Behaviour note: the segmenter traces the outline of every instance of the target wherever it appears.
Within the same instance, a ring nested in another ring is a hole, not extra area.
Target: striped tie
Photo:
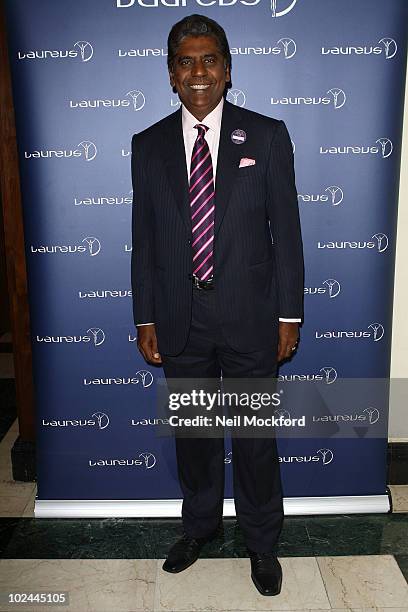
[[[189,191],[192,225],[192,240],[193,274],[201,280],[206,280],[211,276],[213,269],[214,214],[215,209],[214,202],[215,191],[214,186],[212,160],[208,144],[205,139],[205,134],[208,129],[205,125],[199,124],[193,126],[199,131],[193,148],[191,161]]]

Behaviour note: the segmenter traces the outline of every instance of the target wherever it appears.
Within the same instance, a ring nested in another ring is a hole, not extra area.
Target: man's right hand
[[[147,362],[154,365],[159,365],[163,362],[158,351],[157,339],[154,324],[150,324],[146,325],[137,326],[137,345],[139,350]]]

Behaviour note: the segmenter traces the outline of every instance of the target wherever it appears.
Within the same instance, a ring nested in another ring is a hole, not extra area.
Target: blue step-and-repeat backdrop
[[[299,380],[334,387],[344,379],[381,379],[389,377],[396,226],[405,75],[408,8],[406,0],[312,0],[32,0],[8,0],[6,4],[21,175],[30,302],[37,417],[38,500],[171,500],[180,498],[172,438],[158,436],[155,400],[156,380],[163,372],[148,366],[137,352],[130,281],[132,190],[130,168],[130,137],[178,108],[179,102],[169,86],[166,64],[166,38],[172,24],[191,13],[206,14],[225,27],[232,51],[232,85],[227,98],[233,103],[285,121],[293,142],[306,265],[305,316],[299,351],[280,371],[281,380]],[[320,429],[305,436],[278,439],[285,498],[384,495],[386,490],[387,403],[359,397],[358,403],[346,394],[337,414],[319,415]],[[227,477],[226,498],[232,497],[230,450],[225,457]],[[359,425],[352,435],[337,435],[353,421]],[[302,407],[312,429],[313,404]],[[381,436],[368,435],[377,422],[383,425]]]

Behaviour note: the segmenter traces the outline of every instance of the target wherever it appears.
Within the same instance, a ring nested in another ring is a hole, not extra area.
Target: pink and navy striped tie
[[[204,135],[208,129],[205,125],[198,124],[193,126],[199,131],[193,148],[190,171],[189,194],[192,225],[192,240],[193,274],[201,280],[206,280],[211,277],[213,270],[214,219],[215,215],[214,196],[215,195],[212,162],[209,147]]]

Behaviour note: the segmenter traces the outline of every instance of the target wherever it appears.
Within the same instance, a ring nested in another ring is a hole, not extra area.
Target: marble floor
[[[406,612],[408,608],[408,587],[392,555],[379,556],[337,557],[296,557],[280,559],[283,571],[282,591],[277,597],[264,598],[254,589],[249,578],[249,563],[247,559],[201,559],[183,573],[176,575],[167,574],[161,570],[161,560],[75,560],[69,559],[53,560],[0,560],[0,591],[25,592],[31,591],[68,593],[70,603],[62,609],[78,611],[169,611],[247,611],[251,610],[298,611],[361,611]],[[18,607],[3,603],[0,610],[12,610]],[[47,609],[40,606],[34,609]]]
[[[0,448],[0,612],[16,610],[24,612],[50,609],[49,605],[8,603],[8,593],[66,593],[68,603],[61,609],[78,612],[118,612],[161,611],[174,612],[209,611],[242,612],[271,610],[285,612],[408,612],[408,485],[390,485],[393,512],[388,514],[305,516],[286,516],[278,550],[283,572],[282,590],[279,596],[266,598],[258,594],[250,579],[250,566],[241,532],[234,519],[224,519],[224,537],[207,545],[196,563],[181,574],[173,575],[163,572],[161,566],[169,546],[181,531],[180,521],[151,519],[34,519],[35,483],[13,482],[10,461],[10,450],[18,434],[18,423],[4,421]],[[12,378],[12,361],[0,351],[0,378]]]

